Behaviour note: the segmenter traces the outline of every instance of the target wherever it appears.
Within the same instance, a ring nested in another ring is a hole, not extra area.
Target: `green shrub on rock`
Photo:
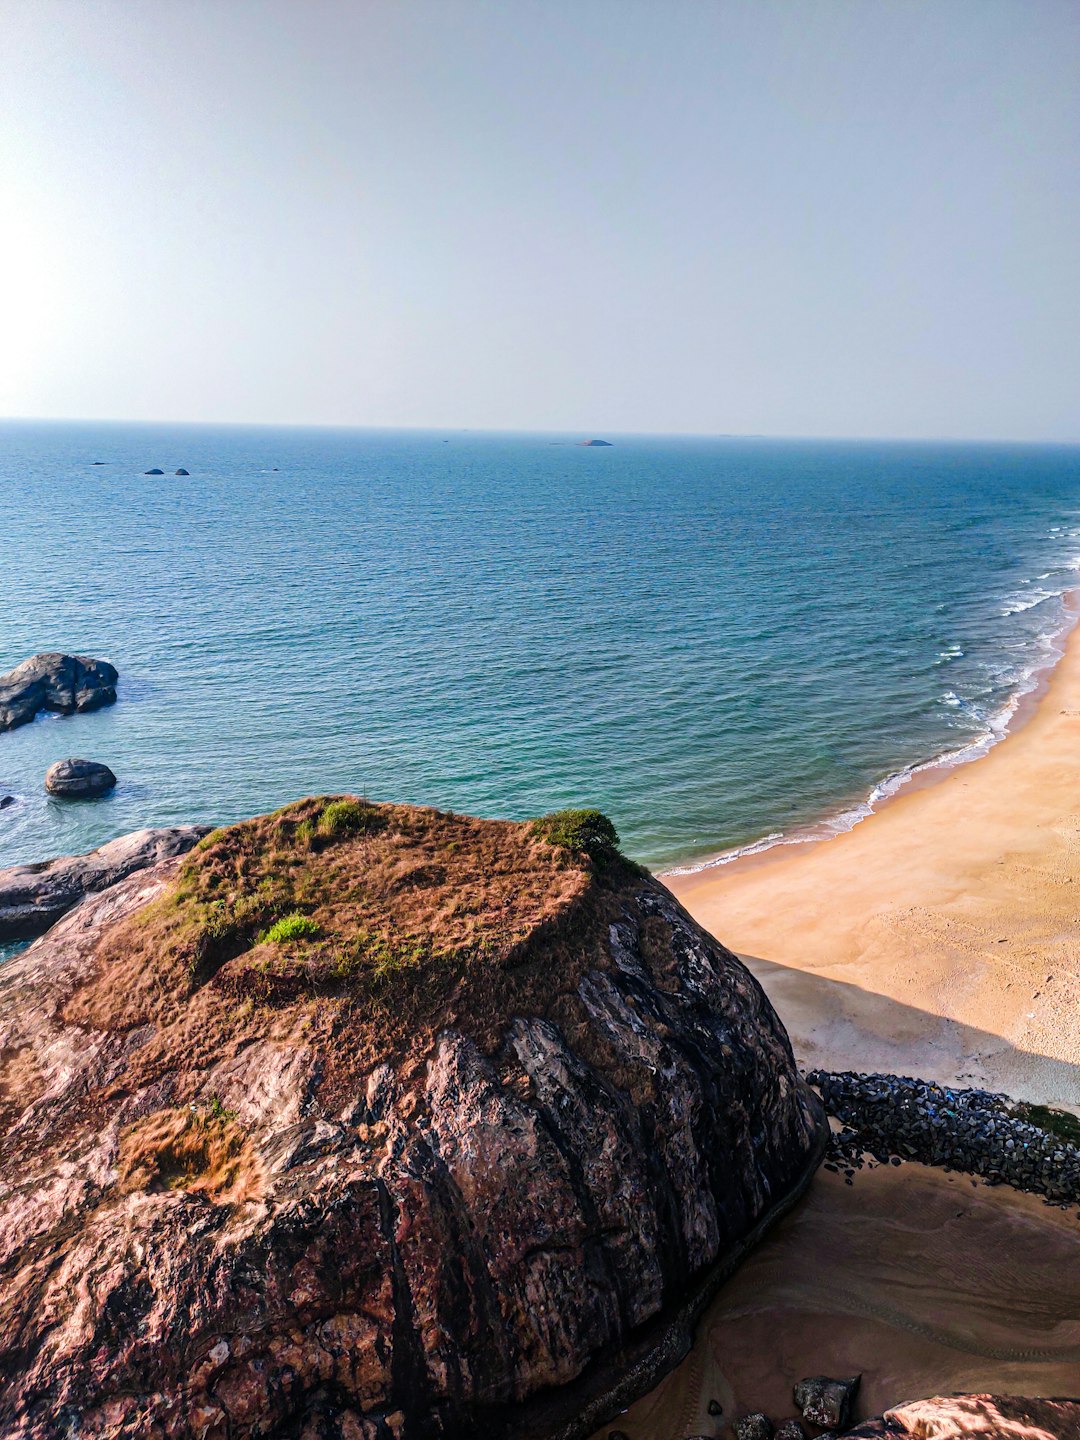
[[[382,828],[386,820],[376,806],[354,799],[339,799],[328,803],[320,815],[317,828],[320,835],[329,838],[337,838],[349,835],[370,833]]]
[[[277,920],[266,933],[264,939],[268,942],[277,944],[302,939],[316,938],[321,932],[317,923],[309,917],[296,911]]]
[[[532,825],[533,832],[547,843],[587,855],[597,861],[609,860],[618,853],[619,838],[613,822],[598,809],[565,809],[537,818]]]

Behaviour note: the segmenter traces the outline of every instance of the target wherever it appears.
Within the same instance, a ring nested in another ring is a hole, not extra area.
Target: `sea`
[[[8,421],[0,424],[0,672],[39,651],[60,650],[110,659],[121,672],[118,703],[94,715],[46,717],[0,736],[0,793],[16,801],[0,812],[0,866],[82,851],[141,825],[233,821],[312,793],[343,792],[509,818],[595,805],[613,817],[628,853],[658,871],[725,862],[739,852],[849,829],[927,762],[972,760],[1003,736],[1020,699],[1059,652],[1080,561],[1080,447],[1036,445],[604,435],[610,446],[584,446],[580,435]],[[48,765],[70,755],[106,762],[120,778],[114,794],[92,802],[51,799],[42,787]]]

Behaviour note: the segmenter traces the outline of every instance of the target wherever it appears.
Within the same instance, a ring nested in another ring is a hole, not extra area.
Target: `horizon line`
[[[802,434],[787,432],[624,430],[595,428],[591,430],[494,426],[381,425],[373,423],[343,422],[236,420],[145,419],[113,417],[6,415],[0,417],[0,424],[167,426],[214,428],[373,432],[377,433],[519,435],[599,438],[605,434],[625,438],[744,440],[910,444],[1035,445],[1080,447],[1080,437],[1066,439],[999,436],[942,435]]]

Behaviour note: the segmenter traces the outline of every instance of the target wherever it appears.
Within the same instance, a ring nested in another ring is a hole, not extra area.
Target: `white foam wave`
[[[1019,596],[1010,596],[1000,614],[1004,617],[1009,617],[1037,607],[1049,600],[1061,598],[1065,591],[1061,590],[1053,591],[1041,590],[1029,597]]]
[[[675,875],[691,874],[726,865],[743,858],[782,846],[819,842],[848,832],[918,776],[934,771],[945,771],[981,758],[1007,735],[1011,724],[1022,703],[1063,655],[1065,638],[1080,616],[1067,610],[1062,620],[1036,642],[1037,652],[1030,664],[1021,671],[1008,698],[987,720],[983,729],[964,745],[890,774],[873,786],[865,799],[815,823],[790,832],[776,832],[746,845],[731,849],[706,860],[672,868],[663,873]],[[1055,595],[1047,594],[1035,602],[1077,594],[1077,590],[1063,590]],[[941,696],[946,704],[952,704],[950,691]],[[956,705],[963,706],[963,702],[953,695]]]

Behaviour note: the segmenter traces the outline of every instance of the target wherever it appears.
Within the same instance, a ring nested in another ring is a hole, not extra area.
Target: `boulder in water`
[[[142,473],[146,476],[162,476],[165,472],[159,468],[154,468]]]
[[[0,732],[33,721],[42,710],[67,714],[93,710],[115,702],[118,671],[106,661],[46,651],[35,656],[0,677]]]
[[[75,798],[91,798],[99,796],[113,789],[117,783],[117,778],[108,766],[101,763],[79,758],[70,758],[53,763],[45,776],[45,788],[53,795]]]
[[[179,468],[174,472],[176,476],[180,476],[184,477],[189,476],[189,471],[184,468]]]
[[[261,1440],[586,1436],[682,1356],[696,1315],[767,1224],[792,1204],[815,1171],[828,1133],[822,1109],[798,1075],[784,1028],[743,964],[699,928],[660,883],[621,857],[599,823],[514,824],[325,796],[206,836],[190,854],[139,872],[84,902],[0,972],[0,1375],[0,1433],[41,1440],[66,1438],[75,1415],[83,1439],[132,1433]]]

